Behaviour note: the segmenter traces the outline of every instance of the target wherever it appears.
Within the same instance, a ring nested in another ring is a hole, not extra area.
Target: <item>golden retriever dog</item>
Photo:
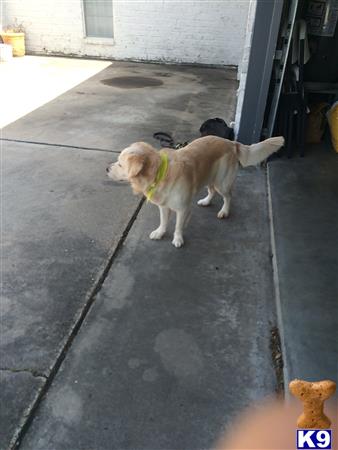
[[[249,146],[214,136],[207,136],[197,139],[181,149],[174,151],[166,148],[158,151],[147,143],[137,142],[122,151],[117,162],[112,164],[107,168],[108,176],[115,181],[129,181],[135,194],[144,194],[148,200],[157,205],[160,211],[160,226],[150,234],[150,239],[161,239],[166,232],[170,211],[176,212],[176,224],[172,244],[178,248],[184,244],[183,229],[190,217],[193,196],[206,185],[208,190],[208,195],[197,202],[199,206],[208,206],[217,191],[223,198],[223,205],[217,215],[219,219],[226,218],[229,214],[231,195],[231,189],[240,165],[244,167],[258,164],[280,148],[284,143],[284,137],[275,137]]]

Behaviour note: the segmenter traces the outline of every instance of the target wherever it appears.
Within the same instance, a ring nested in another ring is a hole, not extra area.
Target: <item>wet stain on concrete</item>
[[[143,364],[144,361],[137,358],[132,358],[128,360],[128,364],[129,368],[134,369],[138,368],[141,364]]]
[[[167,371],[172,373],[179,378],[189,377],[198,375],[202,372],[204,364],[202,353],[194,339],[191,335],[180,329],[169,329],[163,331],[156,336],[154,350],[160,355],[163,365]]]
[[[144,381],[151,382],[155,381],[158,377],[158,373],[155,367],[151,368],[149,368],[144,371],[142,378]]]
[[[155,72],[155,75],[161,77],[165,78],[172,77],[173,74],[168,72]]]
[[[116,264],[116,270],[117,276],[116,280],[120,280],[116,284],[116,288],[113,294],[107,292],[104,286],[102,288],[100,292],[98,293],[97,298],[99,301],[103,301],[107,312],[124,308],[126,306],[130,305],[130,301],[128,299],[132,291],[134,284],[134,278],[132,273],[129,268],[125,265],[121,264]]]
[[[58,392],[58,396],[57,401],[53,402],[51,406],[51,411],[54,418],[60,419],[64,418],[65,412],[67,412],[67,420],[72,423],[80,421],[82,414],[82,401],[80,395],[71,388],[67,386],[63,386]]]
[[[118,77],[101,80],[101,83],[108,86],[116,87],[126,89],[131,89],[148,87],[152,87],[161,86],[164,82],[155,78],[148,77],[134,76],[124,76],[122,77]]]

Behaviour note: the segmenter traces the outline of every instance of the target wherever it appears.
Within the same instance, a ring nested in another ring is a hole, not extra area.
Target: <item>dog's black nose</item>
[[[107,174],[109,171],[109,165],[106,169]]]

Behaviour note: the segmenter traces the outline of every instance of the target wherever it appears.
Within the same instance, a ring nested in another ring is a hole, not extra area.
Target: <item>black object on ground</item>
[[[228,126],[224,120],[220,118],[212,118],[214,119],[209,119],[207,120],[201,125],[200,130],[201,136],[213,135],[221,137],[226,139],[233,140],[234,140],[234,132],[232,128],[228,127]]]
[[[157,132],[153,134],[154,139],[155,139],[159,140],[162,147],[173,148],[174,144],[174,141],[171,135],[167,133],[163,132]]]
[[[228,127],[226,123],[223,119],[219,118],[215,118],[206,120],[201,126],[199,130],[202,137],[209,135],[213,135],[221,137],[230,140],[234,140],[234,132],[232,128]],[[188,142],[180,143],[175,143],[173,137],[169,133],[163,132],[157,132],[153,134],[154,139],[159,140],[162,147],[177,149],[187,146]]]
[[[161,132],[157,132],[153,134],[154,138],[160,141],[161,146],[167,148],[178,149],[184,147],[189,143],[188,141],[181,143],[175,143],[172,137],[169,133]]]

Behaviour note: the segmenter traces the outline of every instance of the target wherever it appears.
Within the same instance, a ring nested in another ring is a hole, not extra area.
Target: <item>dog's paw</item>
[[[217,218],[221,219],[225,219],[229,217],[229,212],[223,211],[225,210],[220,210],[217,215]]]
[[[149,237],[153,240],[161,240],[165,233],[162,229],[158,228],[156,229],[150,233]]]
[[[201,199],[196,203],[200,206],[209,206],[211,202],[211,201],[206,197]]]
[[[184,243],[183,237],[181,236],[174,236],[172,243],[176,248],[180,248]]]

